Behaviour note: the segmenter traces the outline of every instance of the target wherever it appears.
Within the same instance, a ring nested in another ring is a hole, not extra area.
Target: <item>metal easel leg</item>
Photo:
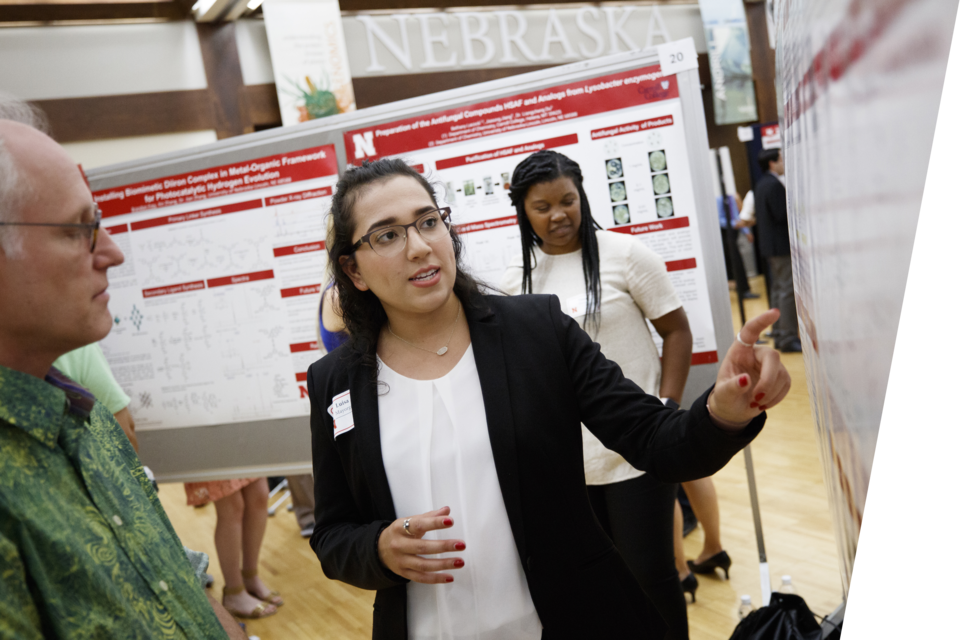
[[[284,478],[270,493],[268,499],[268,504],[278,494],[282,493],[279,498],[272,502],[268,508],[268,515],[273,516],[281,504],[287,500],[291,496],[286,478]]]
[[[769,605],[772,592],[769,567],[766,554],[759,507],[758,496],[751,448],[749,444],[744,450],[744,454],[747,477],[758,548],[762,602],[763,607]]]

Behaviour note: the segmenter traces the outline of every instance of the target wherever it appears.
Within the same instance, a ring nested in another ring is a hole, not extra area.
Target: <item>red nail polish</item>
[[[766,411],[767,407],[766,405],[762,405],[758,408],[762,411]]]
[[[751,407],[749,408],[756,408],[759,406],[757,402],[751,402],[749,406]]]
[[[765,393],[760,392],[762,393],[758,393],[755,397],[755,401],[759,403],[764,397],[765,395]]]
[[[452,583],[454,580],[454,578],[452,577],[447,577],[446,580],[447,583]]]
[[[443,524],[446,526],[452,526],[453,522],[452,519],[448,518],[446,518],[443,520]]]
[[[461,559],[456,559],[454,562],[454,566],[458,568],[459,568],[464,566],[464,561]]]
[[[745,375],[744,375],[739,378],[738,382],[740,387],[746,387],[749,383],[749,376]]]
[[[459,551],[465,550],[465,544],[461,542],[459,542],[455,544],[455,549]]]

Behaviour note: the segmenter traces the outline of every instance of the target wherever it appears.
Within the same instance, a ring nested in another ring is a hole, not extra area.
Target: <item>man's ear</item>
[[[366,284],[358,267],[354,255],[342,256],[339,258],[339,262],[344,271],[351,280],[356,288],[361,291],[366,291],[370,289]]]

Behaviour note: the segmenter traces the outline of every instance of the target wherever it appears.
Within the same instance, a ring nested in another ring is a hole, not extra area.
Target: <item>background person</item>
[[[641,589],[593,515],[584,485],[581,422],[632,463],[670,482],[712,474],[755,436],[765,419],[755,397],[762,393],[771,407],[789,390],[789,378],[775,351],[735,343],[724,359],[716,385],[685,411],[673,411],[626,379],[551,296],[485,296],[461,266],[462,246],[425,179],[400,160],[380,160],[346,172],[338,184],[332,206],[336,234],[330,252],[349,342],[310,367],[308,374],[318,523],[311,542],[328,577],[378,592],[374,607],[373,638],[428,638],[469,634],[477,638],[654,637],[635,613]],[[748,345],[778,313],[771,310],[747,323],[740,335]]]
[[[283,601],[279,594],[265,585],[258,575],[259,555],[267,524],[269,489],[266,478],[189,483],[184,483],[188,505],[199,506],[212,501],[216,509],[217,518],[214,540],[224,579],[223,606],[229,613],[242,618],[261,618],[275,614]]]
[[[784,164],[781,149],[768,149],[761,152],[758,159],[763,175],[758,181],[754,190],[760,255],[768,261],[770,278],[771,307],[780,308],[781,316],[772,329],[776,348],[784,352],[801,352],[802,346],[798,334],[798,324],[793,279],[786,192],[783,182]]]
[[[668,277],[664,262],[637,238],[600,229],[592,217],[579,164],[562,154],[544,149],[522,160],[512,174],[510,196],[517,213],[522,250],[510,263],[500,285],[505,294],[546,293],[559,297],[563,311],[575,319],[622,369],[624,375],[644,389],[656,390],[664,404],[678,409],[690,366],[693,339],[685,313]],[[669,629],[668,639],[688,638],[686,604],[673,559],[673,526],[677,484],[664,483],[630,465],[622,456],[608,449],[585,427],[581,427],[586,481],[592,508],[655,609],[647,613],[647,625],[656,625],[662,617]],[[645,320],[649,319],[663,340],[662,363]]]

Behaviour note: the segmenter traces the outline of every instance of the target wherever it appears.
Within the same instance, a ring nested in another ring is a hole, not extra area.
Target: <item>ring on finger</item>
[[[742,345],[746,347],[751,348],[755,346],[754,344],[749,344],[743,341],[740,335],[739,331],[736,336],[736,341]]]
[[[403,529],[405,531],[403,532],[409,536],[414,537],[414,535],[410,529],[410,524],[411,520],[412,519],[408,518],[404,520]]]

